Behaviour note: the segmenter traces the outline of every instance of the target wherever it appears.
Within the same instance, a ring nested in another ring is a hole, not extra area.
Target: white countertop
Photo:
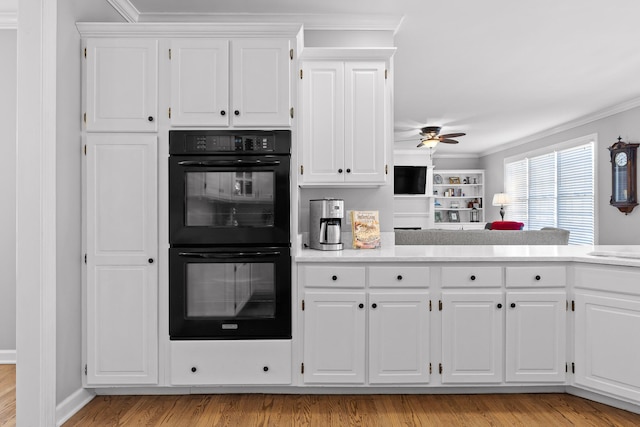
[[[322,251],[304,248],[298,251],[295,257],[295,262],[453,262],[483,262],[490,261],[497,262],[576,261],[589,263],[617,265],[640,267],[640,245],[628,246],[577,246],[533,245],[529,246],[511,245],[402,245],[384,244],[380,249],[345,249],[341,251]]]

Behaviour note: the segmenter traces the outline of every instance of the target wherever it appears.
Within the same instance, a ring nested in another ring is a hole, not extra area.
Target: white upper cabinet
[[[291,121],[290,78],[290,42],[286,39],[243,39],[232,41],[232,96],[233,124],[237,126],[290,126]]]
[[[90,132],[153,132],[157,131],[158,67],[158,41],[151,39],[91,38],[86,40],[86,83],[85,112],[86,130]]]
[[[388,62],[393,52],[384,52],[388,59],[382,59],[379,51],[376,59],[367,59],[365,55],[354,50],[352,58],[348,58],[348,53],[342,53],[339,58],[331,58],[331,52],[318,52],[311,48],[301,68],[302,148],[302,160],[299,171],[302,184],[319,185],[381,185],[385,183],[388,170],[386,166],[386,149],[391,127],[389,108],[389,92],[387,74]]]
[[[198,125],[227,126],[229,122],[229,41],[216,39],[174,39],[171,43],[171,124],[175,126],[182,125]]]
[[[171,41],[171,126],[205,125],[210,126],[236,126],[287,127],[291,125],[290,68],[290,40],[278,38],[249,39],[175,39]]]
[[[86,295],[87,385],[156,384],[158,377],[158,270],[157,266],[158,240],[157,218],[158,214],[157,193],[157,138],[154,134],[87,134],[85,166],[86,183],[85,192],[86,226]]]

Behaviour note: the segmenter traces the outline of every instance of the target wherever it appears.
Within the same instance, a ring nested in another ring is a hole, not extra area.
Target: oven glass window
[[[186,267],[186,318],[229,318],[244,319],[275,318],[276,302],[274,264],[268,263],[188,263]]]
[[[232,171],[234,172],[187,172],[185,180],[186,189],[185,194],[186,226],[231,227],[274,227],[274,172]]]

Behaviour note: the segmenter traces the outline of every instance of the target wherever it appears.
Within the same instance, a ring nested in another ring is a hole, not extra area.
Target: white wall
[[[2,167],[0,167],[0,197],[2,204],[0,211],[0,351],[16,351],[16,264],[15,249],[16,243],[15,222],[16,218],[15,211],[16,196],[15,192],[16,182],[16,128],[17,42],[17,30],[0,30],[0,106],[0,139],[2,146]]]
[[[481,158],[482,168],[487,170],[486,178],[487,184],[487,196],[503,190],[503,168],[504,158],[591,134],[597,134],[598,141],[595,148],[596,178],[596,244],[608,245],[613,244],[640,244],[640,207],[635,208],[629,215],[625,215],[609,204],[611,193],[611,166],[608,148],[617,141],[618,136],[622,137],[623,141],[636,143],[640,142],[640,107],[623,112],[565,131],[514,147]],[[499,208],[489,207],[488,218],[497,217]]]
[[[80,36],[74,24],[79,21],[122,22],[122,19],[105,0],[58,0],[57,109],[57,260],[57,335],[57,363],[56,400],[58,404],[82,387],[81,344],[81,147],[81,58]]]

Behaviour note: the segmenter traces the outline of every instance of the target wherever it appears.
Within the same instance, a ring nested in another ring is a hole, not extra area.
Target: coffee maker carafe
[[[309,244],[311,248],[322,250],[343,250],[343,245],[341,241],[341,224],[344,213],[344,201],[340,199],[334,199],[326,198],[324,199],[318,199],[310,200],[310,221]]]

